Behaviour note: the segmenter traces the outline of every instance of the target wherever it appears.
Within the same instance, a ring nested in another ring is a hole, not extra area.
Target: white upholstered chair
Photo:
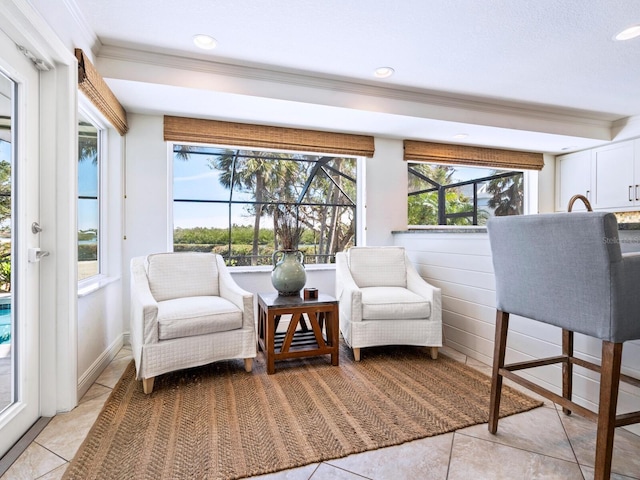
[[[336,297],[339,301],[340,330],[347,344],[352,348],[355,360],[360,361],[360,348],[387,345],[410,345],[431,347],[430,352],[433,359],[437,358],[438,349],[442,343],[441,291],[425,281],[411,264],[403,247],[353,247],[346,252],[336,253]]]
[[[253,294],[240,288],[231,277],[221,256],[207,253],[161,253],[131,259],[131,344],[136,367],[137,378],[142,380],[144,393],[151,393],[155,377],[168,372],[198,366],[225,359],[243,359],[246,372],[251,372],[253,359],[256,355],[256,342]]]

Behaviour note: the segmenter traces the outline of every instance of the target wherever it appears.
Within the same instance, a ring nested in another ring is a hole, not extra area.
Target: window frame
[[[78,126],[81,116],[95,127],[97,131],[97,153],[98,157],[97,182],[98,220],[97,251],[97,262],[98,268],[97,273],[83,279],[78,278],[77,282],[79,293],[94,285],[103,281],[107,276],[106,268],[107,262],[107,236],[106,232],[107,222],[107,215],[104,209],[108,203],[105,198],[108,191],[106,183],[106,161],[108,157],[108,152],[107,148],[109,129],[101,114],[83,94],[78,94],[78,117],[75,125]],[[79,211],[76,215],[76,271],[80,262],[77,255],[79,224]],[[76,204],[79,200],[78,185],[78,174],[76,165]]]
[[[472,165],[461,163],[456,164],[452,163],[444,163],[428,162],[416,160],[406,160],[407,166],[407,174],[410,175],[409,169],[411,165],[420,164],[425,164],[456,168],[489,169],[504,172],[522,173],[523,177],[523,210],[521,215],[527,215],[533,213],[537,213],[537,208],[535,212],[533,206],[538,206],[538,180],[539,172],[536,170],[527,170],[515,168],[510,169],[477,165]],[[408,224],[409,229],[429,227],[434,228],[460,228],[465,227],[460,225],[434,224],[424,225],[426,224]],[[485,225],[467,225],[470,227],[485,227]],[[410,193],[407,189],[407,200],[409,199]],[[484,178],[479,175],[478,179]]]
[[[174,145],[188,145],[196,147],[248,150],[284,153],[298,155],[307,155],[319,157],[326,156],[338,158],[353,158],[356,162],[355,168],[356,180],[356,192],[354,212],[355,218],[354,234],[355,238],[354,245],[362,245],[364,241],[365,226],[364,183],[364,176],[366,161],[366,157],[335,153],[324,153],[312,151],[308,152],[299,150],[280,149],[260,147],[252,147],[226,144],[202,143],[183,141],[167,141],[167,171],[168,183],[167,188],[168,192],[167,225],[167,243],[168,251],[173,251],[174,245],[174,203]],[[264,271],[273,269],[271,265],[251,265],[239,266],[229,265],[228,268],[237,271]],[[314,269],[335,268],[335,263],[306,264],[307,269]]]

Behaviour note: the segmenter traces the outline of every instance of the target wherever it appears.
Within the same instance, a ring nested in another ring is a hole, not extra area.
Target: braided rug
[[[342,346],[339,366],[330,366],[329,357],[277,362],[275,375],[267,375],[263,356],[259,354],[252,373],[245,373],[242,360],[225,361],[157,377],[152,395],[144,395],[140,381],[136,381],[133,361],[127,368],[65,474],[63,479],[233,479],[268,473],[441,434],[488,421],[490,379],[482,373],[442,355],[435,361],[430,359],[427,350],[416,347],[385,347],[364,349],[361,362],[353,362],[351,353]],[[501,404],[501,417],[535,408],[542,403],[504,386]]]

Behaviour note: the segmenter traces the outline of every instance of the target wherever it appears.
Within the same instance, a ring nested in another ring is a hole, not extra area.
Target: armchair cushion
[[[429,301],[405,288],[397,287],[370,287],[366,288],[362,288],[362,316],[364,320],[413,319],[422,319],[430,317],[431,313],[431,305]]]
[[[207,253],[162,253],[149,255],[147,259],[147,272],[150,291],[157,302],[178,298],[200,296],[219,296],[218,269],[215,256]]]
[[[158,340],[166,340],[184,337],[196,336],[242,328],[242,311],[231,302],[221,297],[209,296],[179,298],[158,302]]]
[[[405,252],[403,248],[397,247],[352,247],[349,251],[349,263],[351,274],[357,286],[361,288],[385,286],[406,288],[407,284],[407,270],[405,262]]]

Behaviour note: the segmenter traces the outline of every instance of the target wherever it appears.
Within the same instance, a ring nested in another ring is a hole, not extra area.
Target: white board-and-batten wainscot
[[[489,366],[492,362],[495,330],[495,281],[489,239],[485,227],[424,227],[417,229],[393,232],[394,244],[405,248],[410,259],[424,279],[442,290],[442,310],[445,345]],[[508,363],[529,360],[561,354],[561,329],[512,314],[510,324],[506,359]],[[599,375],[576,367],[574,377],[574,398],[576,402],[594,410],[598,403]],[[523,376],[561,395],[561,368],[555,365],[523,371]],[[640,378],[640,341],[633,341],[624,343],[622,372],[636,378]],[[601,343],[591,338],[575,333],[575,351],[577,356],[600,363]],[[618,404],[618,414],[637,410],[640,405],[640,389],[621,383]],[[640,434],[640,425],[625,427],[636,434]],[[634,239],[640,239],[640,230],[635,230]],[[640,241],[626,245],[634,245],[640,251]],[[514,258],[514,268],[517,268],[517,258]]]

